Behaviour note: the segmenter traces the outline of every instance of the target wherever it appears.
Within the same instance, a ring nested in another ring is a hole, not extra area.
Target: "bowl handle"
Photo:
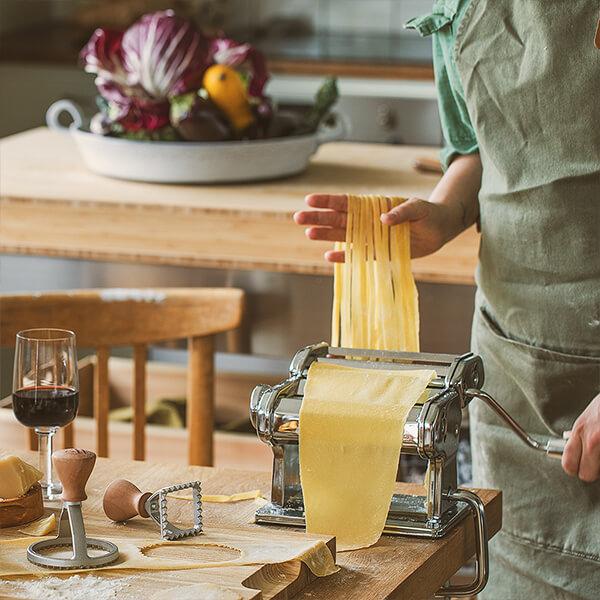
[[[329,125],[322,121],[322,123],[317,131],[317,144],[320,145],[329,142],[346,138],[351,130],[351,126],[345,114],[336,111],[332,111],[326,120],[330,120],[333,116],[333,124]]]
[[[84,119],[82,110],[77,104],[70,100],[64,99],[55,102],[49,107],[46,113],[46,123],[49,128],[60,131],[66,131],[72,129],[81,129],[83,125]],[[68,126],[64,126],[60,121],[60,116],[65,112],[71,117],[72,121]]]

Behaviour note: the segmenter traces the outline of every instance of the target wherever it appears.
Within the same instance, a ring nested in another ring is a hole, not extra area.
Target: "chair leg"
[[[247,302],[245,299],[242,303],[240,323],[238,327],[227,331],[225,335],[226,337],[226,349],[228,353],[247,354],[251,353],[250,332],[250,325],[247,310]]]
[[[74,448],[74,430],[73,423],[70,423],[64,427],[62,431],[63,448]]]
[[[146,443],[145,438],[145,427],[146,417],[145,413],[146,397],[146,366],[147,350],[145,345],[135,345],[134,350],[133,387],[132,401],[133,413],[133,460],[145,460]]]
[[[108,425],[109,403],[109,390],[108,367],[109,352],[108,348],[99,347],[96,354],[97,359],[96,366],[94,373],[94,415],[96,427],[96,452],[99,457],[108,457]]]
[[[187,416],[189,463],[196,465],[212,466],[213,462],[214,399],[214,343],[213,336],[190,338],[188,344],[188,375]]]
[[[39,448],[39,440],[38,436],[33,428],[27,428],[26,433],[28,442],[29,449],[32,451],[37,451]]]

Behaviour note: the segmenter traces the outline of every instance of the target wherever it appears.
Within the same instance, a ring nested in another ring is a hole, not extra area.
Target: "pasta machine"
[[[530,437],[494,399],[481,390],[484,380],[483,359],[472,353],[458,355],[396,352],[337,348],[321,343],[299,350],[291,361],[288,378],[275,386],[259,385],[251,393],[250,410],[251,420],[260,439],[271,446],[274,454],[272,479],[271,502],[258,509],[255,517],[256,523],[304,526],[304,510],[299,463],[300,411],[308,369],[315,360],[364,369],[433,369],[437,375],[430,383],[424,395],[411,410],[404,427],[401,450],[403,454],[417,455],[427,462],[426,494],[422,496],[402,494],[393,494],[384,532],[390,534],[437,538],[444,536],[459,522],[470,514],[474,517],[477,555],[477,577],[474,584],[451,589],[453,595],[475,594],[485,586],[488,572],[487,543],[484,508],[480,498],[472,492],[457,488],[457,454],[463,409],[474,398],[479,398],[504,419],[523,441],[535,449],[557,457],[561,454],[565,441],[553,439],[545,444]]]

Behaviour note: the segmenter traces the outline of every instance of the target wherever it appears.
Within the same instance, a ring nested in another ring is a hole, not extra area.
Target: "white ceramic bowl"
[[[277,178],[296,174],[306,170],[311,157],[321,144],[344,138],[347,130],[346,121],[340,114],[336,115],[335,125],[322,128],[314,134],[253,141],[189,142],[143,141],[122,139],[91,133],[82,129],[84,121],[81,110],[70,100],[59,100],[50,106],[46,114],[46,122],[50,128],[69,133],[74,139],[86,165],[92,172],[111,177],[140,181],[167,183],[219,183],[253,181]],[[68,127],[60,123],[61,113],[67,113],[73,120]]]

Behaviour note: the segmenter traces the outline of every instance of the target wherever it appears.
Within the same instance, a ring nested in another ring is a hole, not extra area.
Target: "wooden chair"
[[[214,383],[213,379],[214,353],[214,335],[239,327],[244,299],[243,290],[231,288],[167,288],[163,289],[101,289],[19,295],[0,295],[0,346],[14,347],[16,333],[23,329],[49,327],[68,329],[75,331],[78,348],[95,348],[97,359],[94,384],[94,413],[96,432],[96,451],[99,456],[109,456],[108,424],[109,402],[108,363],[110,346],[133,346],[133,459],[145,460],[145,391],[147,345],[153,343],[188,338],[187,418],[189,459],[190,464],[211,465],[213,460]],[[72,445],[73,436],[72,429],[66,428],[66,446]]]

